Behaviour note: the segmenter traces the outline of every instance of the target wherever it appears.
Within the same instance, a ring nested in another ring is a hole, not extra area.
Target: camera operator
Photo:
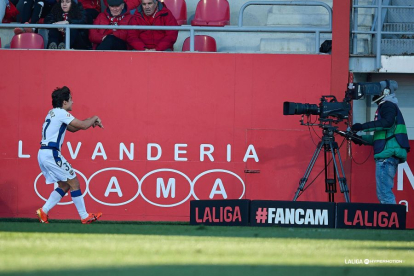
[[[404,120],[398,105],[398,101],[395,95],[395,91],[398,87],[397,82],[390,80],[380,82],[382,93],[373,97],[372,101],[379,105],[376,112],[374,121],[363,123],[365,124],[357,123],[352,126],[352,131],[356,132],[360,131],[369,132],[373,131],[375,135],[363,135],[362,138],[374,146],[374,157],[376,164],[376,191],[378,199],[381,204],[397,204],[392,190],[394,183],[394,178],[399,164],[406,161],[407,154],[410,150],[406,127]]]

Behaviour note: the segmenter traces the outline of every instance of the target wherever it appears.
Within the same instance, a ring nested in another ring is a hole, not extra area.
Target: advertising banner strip
[[[304,202],[282,201],[267,201],[253,200],[251,202],[250,217],[250,225],[255,226],[272,226],[276,225],[286,227],[300,227],[335,228],[335,203],[315,202]]]
[[[404,205],[382,204],[354,203],[312,202],[256,200],[192,200],[190,203],[190,224],[195,225],[201,224],[208,225],[237,226],[271,226],[294,227],[317,228],[347,228],[370,229],[406,229],[406,208]]]
[[[381,229],[406,229],[406,206],[395,204],[378,204],[356,203],[337,203],[337,228],[357,228],[362,229],[366,228]]]
[[[201,224],[208,225],[239,226],[249,226],[249,220],[250,200],[192,200],[190,203],[190,224],[193,225]]]

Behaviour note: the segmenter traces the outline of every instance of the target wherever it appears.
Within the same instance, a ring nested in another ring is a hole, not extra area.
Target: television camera
[[[321,119],[325,119],[329,117],[333,117],[340,121],[349,117],[351,106],[350,101],[357,99],[361,99],[370,96],[381,95],[385,85],[383,82],[372,83],[369,82],[365,83],[349,83],[348,88],[345,93],[345,97],[342,102],[338,102],[335,96],[331,95],[323,95],[319,104],[284,102],[283,107],[283,115],[319,115]],[[390,81],[391,84],[395,81]]]
[[[334,134],[336,133],[358,144],[368,144],[361,137],[348,130],[344,131],[340,131],[337,126],[333,126],[332,123],[338,123],[345,119],[348,119],[352,108],[351,101],[361,99],[371,95],[374,99],[383,97],[398,88],[397,82],[390,80],[378,82],[349,83],[342,102],[338,102],[335,96],[331,95],[326,95],[322,96],[319,104],[287,102],[283,102],[283,115],[302,115],[301,124],[309,126],[319,126],[323,131],[323,135],[315,151],[303,177],[299,180],[299,186],[292,201],[296,201],[298,197],[304,190],[305,185],[322,148],[324,149],[325,173],[325,192],[328,193],[330,202],[334,202],[334,195],[337,191],[336,186],[337,179],[340,187],[340,190],[344,195],[346,202],[350,202],[349,195],[349,191],[346,182],[345,174],[342,163],[337,142],[335,142]],[[328,167],[327,158],[328,153],[332,155],[334,177],[329,180],[326,168]],[[311,115],[318,115],[320,123],[304,123],[303,118],[305,115],[309,117]]]

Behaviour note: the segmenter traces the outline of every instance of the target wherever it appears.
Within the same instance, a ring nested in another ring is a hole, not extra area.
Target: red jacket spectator
[[[173,46],[177,39],[178,35],[178,31],[172,30],[128,30],[128,35],[127,42],[136,50],[157,50],[155,51],[173,50]],[[178,26],[176,19],[163,3],[155,0],[142,0],[141,4],[138,8],[130,21],[129,25],[166,26]]]
[[[129,11],[136,9],[141,3],[141,0],[124,0],[124,1],[126,4],[128,8],[128,12]],[[108,6],[107,0],[103,0],[104,3],[107,8]]]
[[[87,24],[93,24],[94,21],[101,11],[101,0],[77,0],[83,7],[86,13],[87,19]]]
[[[99,14],[95,20],[93,25],[128,25],[129,22],[132,16],[129,12],[126,4],[122,11],[118,16],[112,16],[109,8],[105,9],[105,11]],[[103,29],[90,29],[89,34],[89,38],[93,45],[93,49],[96,49],[97,45],[101,43],[105,37],[109,35],[113,35],[118,38],[124,40],[126,43],[127,37],[127,30]]]
[[[99,0],[78,0],[78,3],[81,3],[84,9],[94,9],[98,11],[99,12],[101,12],[101,1]]]

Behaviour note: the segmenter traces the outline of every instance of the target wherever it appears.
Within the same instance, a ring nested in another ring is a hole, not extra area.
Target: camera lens
[[[284,102],[283,107],[283,114],[286,115],[295,115],[299,114],[314,115],[318,115],[320,114],[318,105],[305,103],[305,104],[300,103],[288,102]]]

